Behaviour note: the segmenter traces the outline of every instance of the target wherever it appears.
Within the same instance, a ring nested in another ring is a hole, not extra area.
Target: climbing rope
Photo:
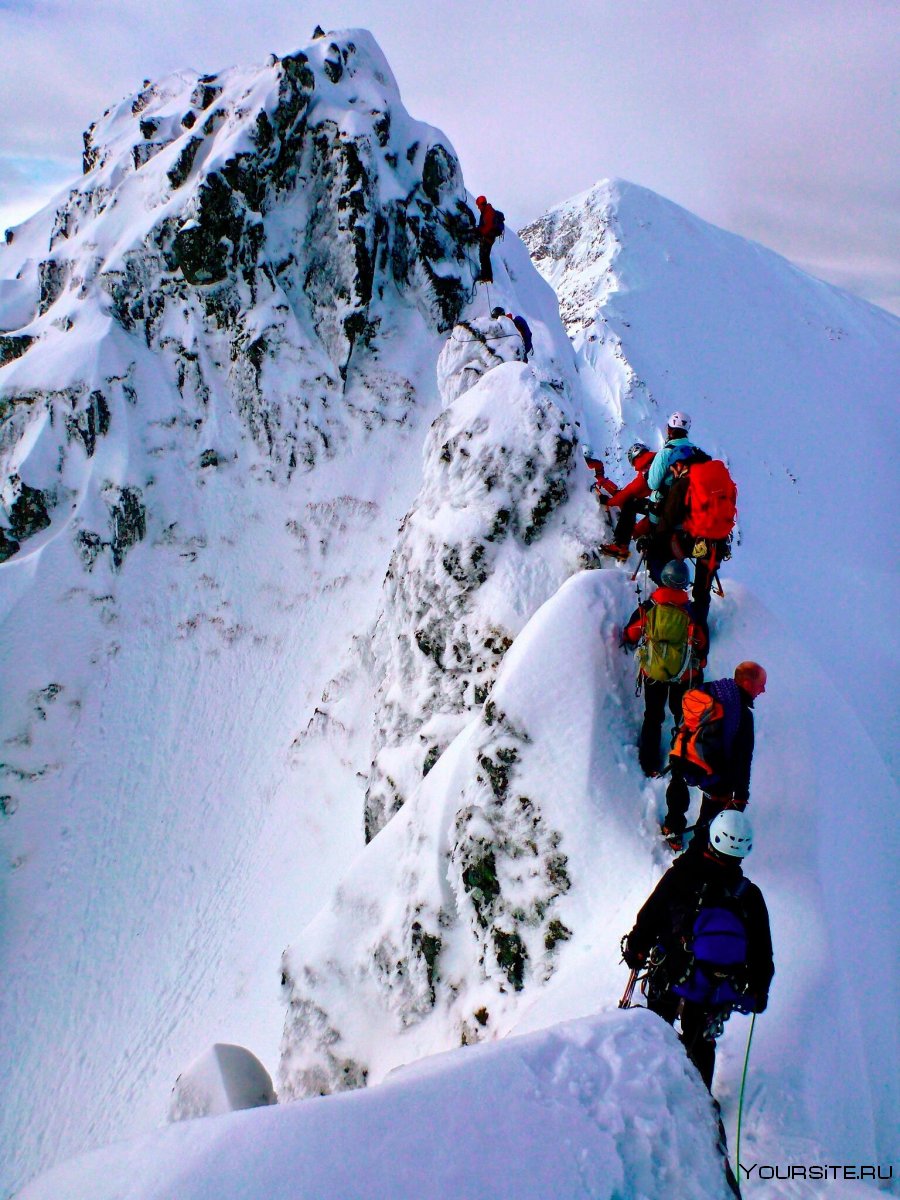
[[[452,335],[450,339],[462,344],[476,342],[484,343],[489,341],[500,340],[512,337],[521,337],[517,332],[511,334],[487,336],[476,338],[458,338]]]
[[[755,1025],[756,1012],[752,1017],[747,1044],[740,1088],[736,1140],[736,1175],[739,1181],[740,1173],[740,1152],[743,1106],[751,1043]]]

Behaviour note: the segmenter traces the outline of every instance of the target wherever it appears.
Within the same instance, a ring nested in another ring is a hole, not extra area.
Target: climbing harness
[[[619,1009],[628,1009],[634,1007],[645,1007],[633,1003],[633,996],[636,984],[640,983],[640,991],[643,996],[648,996],[648,988],[652,977],[665,959],[665,950],[660,946],[656,946],[651,950],[645,966],[631,969],[627,984],[618,1005]],[[622,937],[622,948],[624,954],[624,944],[628,935]]]

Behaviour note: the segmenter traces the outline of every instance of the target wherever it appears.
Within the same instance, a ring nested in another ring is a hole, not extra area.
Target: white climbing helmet
[[[667,421],[668,428],[682,430],[686,433],[690,430],[691,424],[691,419],[690,415],[682,411],[675,411],[669,417]]]
[[[753,837],[752,825],[743,811],[728,809],[719,813],[709,825],[709,842],[712,849],[727,856],[743,858],[752,851]]]

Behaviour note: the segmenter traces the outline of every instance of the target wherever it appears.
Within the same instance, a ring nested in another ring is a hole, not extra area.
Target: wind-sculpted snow
[[[726,1200],[731,1194],[726,1187],[713,1107],[698,1076],[688,1067],[673,1031],[644,1011],[605,1014],[493,1045],[456,1050],[398,1071],[382,1087],[278,1108],[263,1108],[180,1125],[88,1155],[45,1174],[22,1192],[21,1200],[168,1200],[299,1200],[346,1200],[350,1197],[402,1200],[490,1198],[496,1200],[616,1200],[620,1198],[677,1196],[679,1200]]]
[[[280,1070],[280,1095],[292,1098],[378,1082],[390,1068],[424,1053],[505,1034],[543,991],[556,970],[562,948],[597,922],[597,911],[617,910],[635,884],[620,885],[624,865],[638,858],[642,807],[618,776],[630,735],[630,713],[620,697],[628,692],[613,623],[618,607],[627,602],[626,580],[620,572],[588,572],[574,577],[533,619],[506,656],[493,693],[337,888],[331,903],[284,957],[284,981],[289,1002]],[[583,881],[607,868],[617,883],[606,897],[588,895]],[[589,781],[595,777],[603,808],[593,815]],[[609,928],[603,936],[613,954],[617,935]],[[619,830],[620,815],[632,828],[624,840]]]
[[[440,362],[445,404],[456,390],[454,374],[479,381],[448,405],[432,427],[425,447],[424,485],[403,524],[385,581],[382,613],[376,631],[375,652],[381,678],[375,724],[375,755],[367,792],[366,833],[370,839],[401,806],[464,724],[469,714],[488,698],[499,663],[526,618],[578,567],[598,536],[598,520],[584,485],[584,468],[575,452],[577,437],[566,392],[542,382],[527,365],[505,361],[481,340],[468,344],[448,343]],[[499,322],[470,326],[489,335]],[[573,486],[584,490],[567,506]],[[453,335],[470,336],[463,325]]]

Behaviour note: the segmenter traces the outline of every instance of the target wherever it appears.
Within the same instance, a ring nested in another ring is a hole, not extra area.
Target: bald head
[[[743,661],[735,668],[734,675],[735,682],[754,699],[766,690],[767,674],[761,665],[752,661]]]

